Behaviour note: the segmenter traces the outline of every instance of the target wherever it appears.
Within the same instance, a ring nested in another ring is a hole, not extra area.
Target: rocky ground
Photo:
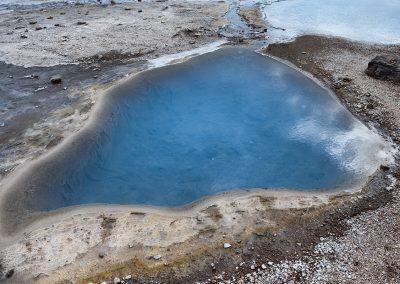
[[[364,210],[343,213],[342,218],[336,219],[336,224],[330,228],[334,230],[341,226],[346,226],[339,234],[321,236],[309,251],[308,255],[281,260],[277,262],[270,261],[251,266],[251,271],[226,278],[222,273],[207,282],[238,283],[400,283],[400,218],[400,187],[397,181],[400,177],[400,169],[396,166],[385,178],[393,181],[389,186],[375,185],[375,192],[366,190],[366,195],[370,197]],[[340,39],[315,36],[302,36],[293,42],[282,44],[274,44],[265,49],[265,53],[284,59],[315,76],[336,92],[340,100],[357,116],[367,124],[374,126],[398,145],[400,141],[400,85],[394,82],[372,78],[364,74],[369,62],[377,55],[396,57],[400,56],[400,46],[391,46],[369,45],[358,43],[353,43]],[[357,201],[348,208],[357,208]],[[310,230],[311,235],[317,233]]]
[[[380,169],[360,193],[349,194],[331,193],[327,194],[273,191],[241,192],[218,196],[177,211],[132,207],[79,207],[69,210],[62,210],[32,224],[14,236],[3,236],[0,242],[0,272],[2,279],[12,283],[121,283],[400,283],[399,184],[400,173],[397,165]],[[222,38],[243,44],[250,38],[262,37],[265,30],[258,7],[237,8],[224,2],[159,2],[104,5],[51,6],[39,9],[21,10],[2,14],[0,20],[0,155],[1,175],[5,177],[26,161],[39,156],[84,126],[93,105],[105,89],[125,77],[148,67],[149,59],[194,48]],[[263,52],[283,59],[312,74],[332,89],[351,112],[368,125],[373,126],[394,143],[400,143],[400,84],[374,79],[363,73],[369,61],[379,54],[400,55],[400,46],[385,46],[351,43],[345,40],[315,36],[304,36],[291,43],[269,45]],[[51,77],[61,76],[61,82],[51,83]],[[236,10],[240,19],[226,17]]]
[[[88,113],[100,92],[119,79],[146,68],[147,59],[191,49],[220,39],[220,34],[228,24],[224,16],[229,8],[228,4],[221,2],[196,3],[174,1],[173,3],[165,2],[135,3],[112,5],[61,5],[37,9],[18,10],[2,14],[0,18],[0,140],[0,176],[4,177],[17,166],[39,155],[82,127],[88,117]],[[62,82],[58,84],[51,84],[51,77],[55,75],[61,76]]]

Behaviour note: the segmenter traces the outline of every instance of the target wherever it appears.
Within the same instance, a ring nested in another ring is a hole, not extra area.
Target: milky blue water
[[[400,0],[297,0],[289,0],[285,1],[269,1],[274,3],[270,5],[266,5],[264,10],[267,21],[274,27],[285,29],[269,29],[269,36],[274,40],[281,40],[290,39],[303,34],[321,34],[342,37],[357,41],[374,42],[387,44],[400,43]]]
[[[186,204],[208,195],[235,189],[268,188],[290,188],[303,190],[330,189],[346,185],[364,176],[371,169],[364,166],[377,167],[376,156],[380,140],[363,125],[352,117],[326,90],[301,73],[279,62],[247,49],[237,48],[224,48],[215,52],[197,57],[184,63],[145,72],[106,95],[108,100],[96,123],[89,132],[83,135],[56,160],[36,168],[27,183],[34,192],[33,203],[41,209],[48,210],[71,205],[91,203],[144,204],[173,206]],[[35,177],[42,175],[45,179]]]

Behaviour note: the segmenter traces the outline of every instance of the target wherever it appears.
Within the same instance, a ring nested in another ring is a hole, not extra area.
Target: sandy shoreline
[[[375,283],[388,283],[398,275],[396,264],[388,263],[390,259],[400,259],[400,252],[397,247],[382,255],[379,245],[395,245],[399,240],[392,228],[397,221],[398,184],[387,176],[400,177],[397,164],[379,170],[359,192],[313,192],[260,190],[231,192],[210,197],[178,210],[159,209],[143,206],[82,206],[60,210],[41,220],[35,222],[18,234],[9,237],[3,236],[0,242],[0,261],[3,277],[12,270],[11,283],[22,281],[45,283],[72,281],[79,283],[98,282],[133,274],[135,281],[161,283],[192,283],[196,281],[211,283],[225,279],[234,283],[278,283],[295,279],[300,283],[326,283],[333,279],[361,283],[373,278]],[[229,23],[224,16],[229,8],[225,2],[205,3],[154,2],[114,5],[106,8],[91,5],[89,15],[87,6],[76,6],[70,11],[64,6],[49,8],[45,10],[19,11],[9,13],[0,23],[0,34],[15,31],[0,42],[5,48],[0,52],[1,70],[13,76],[2,78],[4,86],[0,93],[5,98],[9,91],[29,93],[26,97],[7,98],[13,106],[4,112],[9,118],[1,132],[2,166],[4,177],[27,160],[40,156],[87,124],[91,108],[107,88],[130,77],[152,65],[163,64],[172,58],[156,61],[146,60],[194,48],[221,39],[238,41],[237,32],[230,37],[221,35]],[[343,104],[365,124],[371,124],[389,139],[399,144],[400,119],[396,101],[400,92],[399,85],[372,79],[363,74],[364,65],[374,53],[399,53],[399,46],[373,46],[348,42],[340,39],[306,36],[291,43],[271,45],[265,52],[288,61],[317,78],[333,90]],[[371,259],[383,258],[388,262],[379,265],[364,258],[362,269],[353,261],[340,273],[344,251],[316,251],[326,243],[345,242],[350,251],[345,257],[362,258],[357,252],[351,252],[351,227],[358,222],[364,222],[362,229],[373,237],[365,236],[365,250]],[[258,11],[253,9],[241,9],[242,16],[258,36],[261,28]],[[126,25],[134,25],[138,18],[144,24],[135,34],[141,35],[137,38],[126,39]],[[380,230],[386,229],[390,237],[372,244],[373,239],[379,238],[376,221],[380,215],[391,220],[379,220]],[[55,14],[62,16],[56,20],[66,30],[58,35],[58,27],[35,30],[37,26],[55,24]],[[40,101],[40,107],[32,113],[14,113],[12,109],[35,105]],[[62,86],[52,86],[48,81],[51,74],[62,73],[63,82]],[[28,36],[23,45],[20,40],[19,19],[24,19]],[[87,24],[78,25],[84,38],[74,38],[78,22],[84,14]],[[293,268],[296,261],[301,263],[304,273],[299,276],[297,269],[282,268],[282,262]],[[322,260],[330,263],[330,268],[322,271],[315,264]],[[50,37],[55,38],[44,53],[39,52]],[[110,36],[99,45],[86,49],[82,48]],[[163,24],[159,27],[145,26],[157,19]],[[98,28],[100,24],[111,29],[112,34]],[[112,41],[125,35],[123,45]],[[380,270],[388,271],[388,279],[376,272]],[[246,35],[238,42],[251,40],[253,36]],[[20,78],[36,73],[40,78]],[[132,20],[128,13],[134,13],[140,17]],[[361,217],[368,214],[372,222],[365,221]],[[232,248],[224,250],[223,243],[231,244]],[[37,19],[37,23],[30,25],[27,21]],[[107,21],[118,15],[119,21]],[[350,77],[350,81],[343,82],[342,77]],[[52,94],[60,97],[46,100]],[[79,75],[69,78],[71,71]],[[367,104],[373,104],[374,108],[366,108]],[[181,27],[190,25],[190,31]],[[269,263],[268,269],[260,266]],[[43,90],[34,92],[45,85]],[[120,22],[124,22],[120,31]]]

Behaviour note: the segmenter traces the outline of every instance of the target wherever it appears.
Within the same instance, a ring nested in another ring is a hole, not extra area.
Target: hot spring
[[[218,51],[195,57],[184,62],[143,72],[107,93],[89,125],[57,148],[51,153],[30,166],[11,183],[7,203],[16,210],[45,211],[73,205],[98,203],[117,204],[141,204],[161,206],[180,206],[219,192],[241,189],[266,188],[307,190],[349,188],[359,184],[375,171],[385,156],[385,141],[352,116],[328,90],[304,74],[280,62],[245,48],[223,48]]]

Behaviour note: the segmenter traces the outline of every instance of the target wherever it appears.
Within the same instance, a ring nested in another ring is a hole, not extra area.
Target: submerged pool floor
[[[49,210],[71,205],[91,203],[142,204],[174,206],[186,204],[204,196],[235,189],[263,188],[330,189],[346,185],[364,176],[374,165],[376,151],[371,151],[379,144],[376,136],[357,120],[325,89],[303,74],[279,62],[247,49],[237,48],[224,48],[215,52],[193,58],[186,62],[145,72],[107,94],[107,99],[95,123],[79,134],[78,138],[57,155],[33,169],[24,179],[24,187],[32,192],[29,203],[32,208]]]

